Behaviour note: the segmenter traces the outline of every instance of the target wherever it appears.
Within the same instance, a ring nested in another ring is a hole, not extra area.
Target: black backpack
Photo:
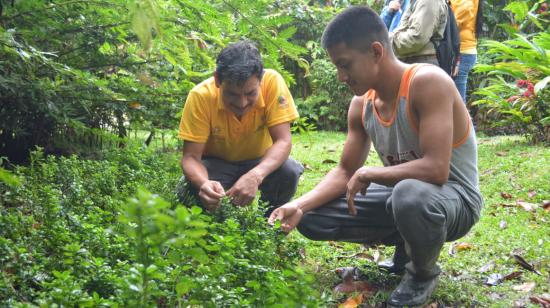
[[[448,14],[443,37],[440,41],[431,40],[435,48],[439,66],[450,75],[456,66],[457,65],[457,61],[460,55],[460,38],[457,23],[449,1],[446,1],[446,5]]]

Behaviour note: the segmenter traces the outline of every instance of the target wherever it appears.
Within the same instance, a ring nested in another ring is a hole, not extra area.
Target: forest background
[[[276,293],[293,303],[307,299],[313,304],[327,299],[310,289],[307,275],[286,264],[285,258],[300,259],[299,252],[279,246],[256,247],[261,237],[236,239],[241,223],[262,228],[253,213],[221,213],[221,218],[234,215],[237,222],[229,238],[219,236],[224,228],[209,221],[199,210],[173,209],[174,161],[158,153],[179,153],[181,144],[173,143],[186,95],[195,84],[212,75],[217,53],[230,42],[246,38],[256,42],[264,57],[265,66],[278,70],[289,84],[301,116],[292,128],[295,133],[305,135],[314,131],[345,131],[347,107],[352,94],[336,78],[335,70],[319,43],[324,26],[337,12],[351,4],[368,4],[379,12],[384,1],[224,0],[65,0],[0,0],[0,176],[2,211],[0,218],[0,257],[1,265],[0,298],[15,303],[57,303],[89,305],[134,303],[164,305],[201,302],[220,298],[219,304],[271,303]],[[478,52],[478,64],[469,81],[469,108],[481,135],[519,134],[524,136],[528,146],[544,146],[550,144],[550,42],[548,2],[540,0],[519,1],[487,0],[484,4],[484,24]],[[208,281],[207,277],[218,277],[232,266],[245,268],[241,273],[217,284]],[[269,275],[271,284],[263,285],[255,279],[240,290],[241,278],[252,275]],[[303,283],[301,292],[282,282],[298,277],[295,287]],[[270,264],[273,259],[280,261],[273,269],[253,268],[259,264]],[[223,255],[211,242],[233,251],[231,256]],[[138,184],[162,196],[166,201],[137,188]],[[256,263],[250,261],[250,247],[256,248]],[[180,263],[173,260],[190,255],[192,260]],[[28,245],[38,242],[43,243],[33,251]],[[135,246],[125,241],[128,236],[136,239]],[[173,237],[176,233],[189,235],[188,239]],[[157,149],[144,149],[157,141]],[[196,264],[209,265],[208,271]],[[162,256],[163,264],[153,256]],[[86,204],[86,211],[76,205]],[[90,275],[87,280],[78,273]]]

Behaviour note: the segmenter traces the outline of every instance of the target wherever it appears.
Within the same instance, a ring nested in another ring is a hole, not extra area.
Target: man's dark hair
[[[263,75],[263,64],[259,51],[253,43],[249,41],[241,41],[239,42],[233,43],[224,48],[218,56],[216,62],[217,65],[216,72],[220,83],[225,80],[239,85],[243,83],[255,74],[260,81]]]
[[[391,49],[389,39],[387,28],[377,13],[368,7],[364,6],[353,6],[344,10],[333,19],[325,28],[321,41],[323,48],[327,49],[343,42],[349,47],[362,52],[367,52],[370,48],[371,44],[376,41],[380,42],[387,49]]]

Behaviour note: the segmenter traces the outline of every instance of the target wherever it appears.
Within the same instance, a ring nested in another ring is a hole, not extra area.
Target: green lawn
[[[443,270],[438,287],[431,300],[447,306],[505,307],[522,306],[538,307],[530,302],[530,296],[548,296],[550,281],[549,269],[550,265],[550,212],[543,209],[543,200],[550,200],[550,147],[528,145],[521,137],[482,137],[478,139],[479,153],[480,186],[486,203],[479,222],[470,233],[455,243],[447,243],[441,253],[440,262]],[[381,246],[367,249],[358,244],[314,242],[301,237],[297,231],[292,236],[303,240],[305,247],[305,266],[315,273],[322,291],[335,303],[341,302],[346,297],[331,293],[332,288],[339,280],[333,269],[343,266],[359,266],[366,274],[368,280],[380,287],[379,291],[365,300],[366,306],[376,306],[381,304],[398,281],[398,277],[387,275],[377,270],[372,259],[390,257],[394,248]],[[293,136],[292,156],[307,166],[297,193],[297,197],[315,186],[325,173],[336,165],[343,147],[345,135],[341,133],[316,132]],[[507,280],[495,286],[486,285],[487,278],[492,274],[508,275],[514,272],[521,273],[517,278]],[[538,271],[540,275],[522,268],[514,259],[514,254],[522,257]],[[371,152],[366,165],[381,165],[376,153]],[[467,249],[452,249],[459,242],[468,243]],[[521,202],[534,208],[529,211],[520,206]]]

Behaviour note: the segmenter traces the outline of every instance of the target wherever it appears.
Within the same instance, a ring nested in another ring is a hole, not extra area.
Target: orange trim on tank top
[[[371,90],[368,90],[366,94],[364,96],[363,107],[362,114],[361,119],[362,117],[362,123],[361,123],[364,128],[365,119],[366,107],[369,102],[375,98],[375,92],[372,88]]]
[[[410,97],[410,86],[414,77],[416,73],[421,67],[429,65],[427,64],[414,64],[410,71],[410,73],[407,80],[406,81],[406,88],[404,89],[404,93],[400,93],[400,97],[401,96],[405,98],[406,111],[408,119],[412,129],[418,134],[419,130],[418,125],[414,116],[413,113],[409,99]]]
[[[471,122],[470,124],[469,118],[467,118],[467,122],[468,122],[467,126],[467,130],[465,136],[456,143],[455,142],[452,146],[453,148],[457,148],[466,142],[469,136],[471,128]]]
[[[390,117],[388,120],[384,120],[379,113],[374,102],[376,98],[376,93],[375,91],[372,99],[373,105],[373,111],[376,117],[380,124],[387,127],[391,125],[394,121],[397,113],[397,108],[404,91],[409,88],[409,82],[411,71],[414,69],[415,65],[413,65],[405,70],[401,79],[398,94],[394,103],[393,109]]]

